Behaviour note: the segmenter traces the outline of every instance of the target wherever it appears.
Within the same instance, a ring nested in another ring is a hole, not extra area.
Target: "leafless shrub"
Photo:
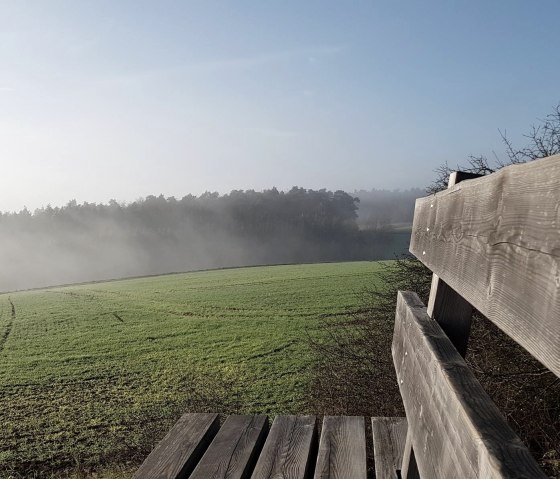
[[[495,325],[477,313],[472,324],[467,361],[484,388],[502,412],[509,423],[549,473],[560,475],[560,379],[543,366],[519,345],[498,329]]]
[[[528,142],[526,147],[519,149],[515,148],[512,143],[507,137],[506,131],[500,133],[503,141],[506,147],[506,152],[507,160],[497,162],[500,167],[510,164],[518,164],[553,155],[560,153],[560,101],[553,109],[553,111],[544,118],[539,120],[539,124],[532,126],[528,134],[524,135]]]
[[[397,289],[416,290],[425,300],[429,293],[431,274],[423,265],[411,256],[404,256],[394,263],[384,265],[382,273],[380,286],[374,289],[362,292],[362,308],[357,312],[344,318],[330,319],[325,321],[327,339],[313,341],[312,345],[319,359],[315,366],[311,405],[320,414],[349,414],[379,416],[398,416],[404,413],[392,363],[391,350],[395,310],[396,294]]]

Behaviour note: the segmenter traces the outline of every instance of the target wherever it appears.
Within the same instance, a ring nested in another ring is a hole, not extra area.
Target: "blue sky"
[[[72,198],[80,202],[130,201],[151,194],[171,196],[237,189],[290,188],[293,184],[309,188],[353,189],[423,187],[431,181],[434,169],[444,162],[454,165],[473,155],[503,152],[498,129],[506,130],[513,141],[523,146],[522,136],[536,119],[545,116],[560,99],[560,42],[558,38],[559,0],[521,1],[230,1],[0,1],[0,211],[64,204]]]

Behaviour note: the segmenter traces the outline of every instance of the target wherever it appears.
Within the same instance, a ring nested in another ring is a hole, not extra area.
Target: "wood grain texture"
[[[257,416],[233,415],[228,417],[191,475],[189,479],[245,479],[249,477],[264,443],[268,429],[268,421],[266,416],[262,415]]]
[[[365,423],[363,417],[337,416],[325,416],[323,422],[314,479],[366,479],[367,475],[365,433]]]
[[[276,416],[252,476],[252,479],[303,479],[308,478],[315,459],[317,437],[316,420],[315,416]]]
[[[416,461],[421,477],[432,478],[541,478],[545,477],[532,457],[519,439],[512,431],[439,325],[427,315],[426,309],[414,292],[399,292],[392,349],[397,377],[405,409]]]
[[[407,430],[407,422],[406,418],[398,417],[374,417],[371,419],[372,427],[374,452],[375,470],[376,479],[398,479],[397,471],[401,470],[404,449],[406,440]]]
[[[219,419],[218,414],[185,414],[177,422],[164,438],[159,442],[134,475],[134,479],[182,479],[188,477],[195,467],[200,458],[219,429]]]
[[[410,247],[410,251],[452,288],[560,377],[560,154],[548,158],[521,165],[508,166],[489,176],[462,182],[435,195],[417,200]]]

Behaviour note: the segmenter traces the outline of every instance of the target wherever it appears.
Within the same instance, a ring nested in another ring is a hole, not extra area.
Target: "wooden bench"
[[[220,428],[217,414],[186,414],[156,447],[136,473],[135,478],[253,478],[257,479],[334,478],[363,479],[367,478],[366,443],[373,442],[376,478],[542,478],[546,477],[526,448],[511,429],[465,363],[472,311],[476,308],[553,372],[560,376],[560,155],[525,164],[507,167],[494,174],[480,178],[458,172],[451,176],[448,190],[417,200],[410,249],[434,274],[428,305],[424,305],[414,292],[399,291],[398,295],[392,351],[397,378],[407,418],[371,418],[371,438],[366,437],[366,419],[361,417],[324,417],[319,439],[314,416],[277,416],[270,427],[266,416],[229,416]]]

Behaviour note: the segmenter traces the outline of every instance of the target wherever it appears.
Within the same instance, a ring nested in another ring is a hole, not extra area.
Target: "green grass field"
[[[68,468],[137,463],[183,410],[260,413],[304,413],[312,357],[307,338],[321,338],[321,317],[342,315],[360,306],[359,292],[375,283],[380,263],[359,262],[347,263],[245,268],[169,275],[12,293],[0,295],[0,425],[0,478],[15,473],[28,477],[32,470],[46,474]]]

